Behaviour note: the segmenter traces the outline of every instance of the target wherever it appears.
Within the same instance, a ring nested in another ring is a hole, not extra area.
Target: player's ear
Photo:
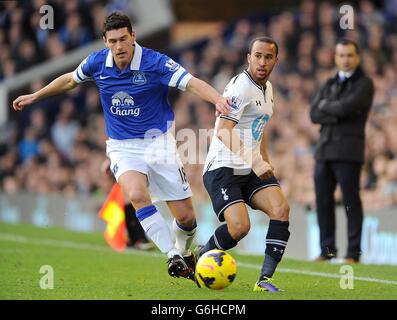
[[[131,35],[133,42],[135,42],[136,38],[136,34],[134,30],[133,32],[132,30]]]
[[[106,36],[103,36],[103,40],[106,47],[108,47],[107,40],[106,41]]]
[[[247,53],[247,62],[250,63],[251,57],[250,53]]]

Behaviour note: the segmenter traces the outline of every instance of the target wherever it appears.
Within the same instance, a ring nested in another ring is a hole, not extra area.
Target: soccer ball
[[[228,253],[222,250],[215,249],[207,252],[201,256],[197,262],[196,267],[196,276],[197,282],[200,287],[206,287],[211,289],[215,289],[219,290],[227,287],[233,282],[236,276],[237,268],[236,262],[234,258]]]

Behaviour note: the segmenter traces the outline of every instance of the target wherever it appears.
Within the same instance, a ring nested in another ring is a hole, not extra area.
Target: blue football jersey
[[[114,63],[111,50],[107,48],[90,54],[77,68],[73,73],[74,80],[78,83],[89,80],[95,81],[99,89],[100,98],[104,113],[107,134],[110,138],[118,140],[144,138],[146,134],[153,136],[160,135],[168,130],[174,119],[174,114],[168,101],[168,87],[176,87],[184,91],[188,82],[192,77],[183,67],[165,55],[150,49],[141,46],[135,42],[134,56],[129,67],[120,71]]]

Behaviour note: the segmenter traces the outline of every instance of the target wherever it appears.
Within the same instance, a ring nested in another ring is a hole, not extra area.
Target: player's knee
[[[145,191],[137,189],[138,190],[132,190],[128,192],[128,197],[129,199],[133,204],[135,208],[139,208],[150,204],[151,202],[149,195]]]
[[[186,213],[183,215],[178,217],[177,222],[178,220],[178,223],[184,226],[191,227],[196,224],[196,219],[193,211],[190,213]]]
[[[190,203],[186,203],[182,206],[178,207],[178,212],[179,212],[176,218],[178,222],[179,223],[184,226],[190,227],[196,224],[196,220],[195,213],[193,207]]]
[[[228,226],[229,232],[233,239],[234,239],[237,241],[241,240],[243,238],[247,235],[250,229],[250,225],[249,221],[238,221],[240,222],[235,222],[229,225]]]
[[[270,217],[271,219],[283,221],[288,221],[289,219],[290,208],[288,203],[287,202],[283,202],[282,204],[278,206],[273,208],[272,213]]]

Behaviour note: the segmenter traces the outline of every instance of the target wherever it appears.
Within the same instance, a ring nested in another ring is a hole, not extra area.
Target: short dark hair
[[[253,38],[250,42],[248,50],[248,53],[251,54],[252,48],[254,44],[256,41],[265,42],[270,44],[274,44],[275,48],[275,53],[277,58],[278,54],[278,46],[276,42],[276,41],[269,37],[264,36],[260,36],[260,37]]]
[[[359,48],[358,44],[354,41],[350,39],[346,38],[342,38],[337,40],[336,45],[340,44],[343,45],[350,45],[354,46],[355,49],[357,54],[359,54],[360,51]]]
[[[131,22],[128,16],[120,12],[114,12],[107,16],[104,22],[103,32],[103,36],[105,36],[107,31],[119,29],[126,27],[127,27],[129,33],[132,33],[133,29],[132,28]]]

